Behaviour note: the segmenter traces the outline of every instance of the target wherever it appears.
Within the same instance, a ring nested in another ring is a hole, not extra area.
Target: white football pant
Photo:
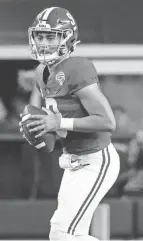
[[[112,186],[115,182],[118,176],[120,167],[119,157],[112,143],[110,143],[108,147],[103,150],[95,153],[78,156],[81,164],[85,165],[77,170],[65,169],[62,180],[58,196],[58,206],[51,220],[51,230],[49,236],[50,240],[53,241],[59,240],[64,241],[73,241],[71,240],[80,241],[95,241],[96,239],[88,235],[92,217],[96,208],[99,204],[102,199]],[[71,155],[64,154],[60,157],[63,158],[65,163],[65,156],[68,162]]]

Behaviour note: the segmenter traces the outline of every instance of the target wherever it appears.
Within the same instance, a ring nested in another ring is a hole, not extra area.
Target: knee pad
[[[60,234],[58,230],[58,229],[51,227],[49,235],[49,239],[52,241],[57,240],[59,240],[60,236]]]
[[[50,241],[88,241],[86,240],[91,241],[100,241],[96,238],[88,235],[79,235],[75,236],[67,233],[58,229],[55,227],[51,227],[50,234],[49,232],[49,237]]]
[[[51,227],[50,231],[49,236],[50,241],[76,241],[76,240],[75,236],[69,234],[54,227]]]

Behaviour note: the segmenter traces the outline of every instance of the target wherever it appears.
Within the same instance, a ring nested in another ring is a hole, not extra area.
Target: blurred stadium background
[[[121,169],[120,174],[116,183],[106,196],[95,214],[92,224],[90,232],[101,239],[138,240],[143,238],[143,111],[142,107],[143,99],[143,33],[142,29],[143,17],[143,0],[74,0],[70,1],[64,0],[0,0],[0,239],[48,239],[49,225],[49,221],[56,206],[56,199],[60,182],[63,172],[58,165],[58,158],[61,153],[60,145],[57,142],[57,147],[53,154],[38,153],[27,144],[22,138],[19,132],[18,124],[19,120],[19,115],[32,96],[33,78],[33,70],[38,63],[35,61],[31,60],[28,49],[28,39],[27,30],[36,15],[43,9],[52,6],[58,6],[66,8],[71,12],[78,22],[81,44],[73,55],[78,56],[85,56],[93,60],[97,70],[101,84],[101,88],[108,99],[114,111],[117,123],[117,128],[113,136],[113,142],[121,158]],[[24,89],[19,86],[25,79],[25,84]]]

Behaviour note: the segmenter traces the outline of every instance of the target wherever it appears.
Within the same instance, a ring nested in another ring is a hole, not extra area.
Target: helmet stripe
[[[47,19],[49,15],[53,10],[54,9],[58,7],[50,7],[52,8],[48,8],[46,12],[44,12],[43,20],[47,20]]]
[[[47,10],[46,8],[44,11],[43,9],[43,11],[40,15],[40,19],[42,19],[44,15]]]

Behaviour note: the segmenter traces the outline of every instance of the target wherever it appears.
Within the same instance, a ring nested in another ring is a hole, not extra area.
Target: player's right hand
[[[19,122],[20,132],[24,134],[24,132],[22,126],[22,122],[21,121]],[[22,114],[20,114],[21,119],[22,118]]]
[[[19,122],[20,132],[21,132],[24,139],[31,145],[31,143],[25,135],[24,131],[22,127],[22,121]],[[21,119],[22,118],[22,114],[20,114]]]

